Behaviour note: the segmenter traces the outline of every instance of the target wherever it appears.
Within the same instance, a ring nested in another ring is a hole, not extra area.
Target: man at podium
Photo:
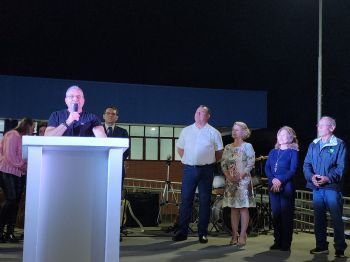
[[[45,132],[45,136],[76,136],[89,137],[93,136],[98,137],[106,137],[104,129],[98,117],[94,114],[83,111],[83,107],[85,102],[83,91],[80,87],[76,86],[70,86],[66,92],[65,102],[67,106],[67,109],[62,110],[54,112],[50,115],[48,122],[48,126]]]

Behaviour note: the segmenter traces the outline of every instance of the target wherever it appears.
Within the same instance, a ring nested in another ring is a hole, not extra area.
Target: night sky
[[[268,91],[268,129],[256,133],[255,140],[263,144],[260,154],[267,154],[264,147],[270,148],[278,127],[289,125],[295,128],[301,144],[301,161],[308,145],[316,135],[318,31],[318,0],[286,0],[168,1],[164,0],[110,1],[95,3],[88,1],[52,1],[40,4],[28,1],[23,3],[5,0],[0,2],[0,74],[116,82],[233,89],[252,89]],[[350,0],[324,0],[323,63],[323,113],[335,117],[338,125],[336,134],[350,144],[350,128],[348,112],[348,98],[350,94]]]

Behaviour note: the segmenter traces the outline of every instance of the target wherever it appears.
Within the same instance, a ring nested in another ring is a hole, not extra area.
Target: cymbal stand
[[[164,184],[165,182],[160,202],[160,207],[158,217],[158,223],[161,223],[161,213],[162,207],[166,206],[170,204],[174,205],[178,207],[178,200],[171,182],[170,179],[170,171],[171,159],[169,156],[166,162],[167,166],[167,170],[166,181],[165,179]],[[169,194],[171,194],[171,201],[169,201]]]
[[[260,174],[261,182],[259,186],[260,194],[260,205],[257,205],[258,209],[258,216],[259,226],[258,233],[267,234],[271,227],[272,220],[271,216],[270,203],[270,198],[268,194],[268,203],[263,203],[264,182],[262,181],[266,180],[266,185],[268,190],[268,183],[267,179],[263,179],[264,171],[264,161],[262,161],[267,159],[267,156],[261,156],[258,160],[260,163]]]

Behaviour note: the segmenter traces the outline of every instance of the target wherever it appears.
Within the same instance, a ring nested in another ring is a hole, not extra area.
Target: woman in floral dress
[[[231,213],[232,238],[229,245],[245,246],[247,237],[246,231],[249,223],[249,207],[255,207],[255,202],[252,185],[250,172],[254,166],[255,162],[255,153],[251,144],[244,141],[246,139],[250,136],[250,131],[246,124],[242,122],[235,122],[232,129],[232,135],[234,142],[225,146],[221,162],[222,169],[226,178],[223,205],[223,207],[231,207]],[[240,234],[238,234],[239,221],[241,223]]]

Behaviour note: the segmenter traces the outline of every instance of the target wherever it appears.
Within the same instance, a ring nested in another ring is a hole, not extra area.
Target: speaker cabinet
[[[127,193],[126,198],[130,203],[130,205],[135,216],[140,221],[143,226],[158,226],[157,220],[159,211],[159,193],[151,193],[137,192],[135,193]],[[126,227],[134,227],[138,225],[129,212],[128,208],[126,211]]]

